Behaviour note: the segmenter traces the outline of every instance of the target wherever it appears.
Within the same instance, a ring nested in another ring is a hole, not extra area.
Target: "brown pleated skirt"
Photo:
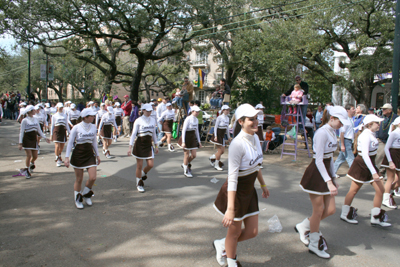
[[[85,143],[81,144],[76,144],[72,152],[72,154],[70,158],[70,163],[73,168],[80,169],[84,169],[97,166],[96,157],[91,143]]]
[[[306,192],[311,194],[322,195],[330,195],[330,192],[328,188],[327,184],[320,173],[316,165],[315,160],[314,158],[305,171],[300,183],[300,187]],[[329,174],[331,163],[331,158],[325,158],[327,159],[323,159],[323,163]],[[335,179],[336,178],[332,177],[331,178],[334,183]]]
[[[74,125],[78,124],[78,120],[77,119],[73,119],[69,121],[73,124],[72,125],[76,126]]]
[[[258,136],[260,141],[263,141],[264,140],[263,133],[263,127],[262,126],[258,126],[258,131],[256,133]]]
[[[213,143],[217,145],[225,146],[225,140],[224,136],[225,137],[226,130],[225,128],[223,129],[219,129],[218,127],[217,132],[216,138],[217,136],[217,140],[215,143],[214,139],[214,135],[213,138],[212,136],[211,143]]]
[[[103,123],[102,129],[100,131],[100,136],[103,138],[108,139],[112,139],[112,125],[104,125]]]
[[[24,132],[24,134],[22,144],[23,149],[36,150],[38,150],[37,135],[38,134],[37,131],[32,131],[28,132]]]
[[[392,160],[396,167],[396,171],[400,171],[400,148],[390,148],[389,151],[392,158]],[[385,153],[385,155],[381,165],[383,167],[389,168],[389,163]]]
[[[173,121],[174,120],[165,120],[162,124],[162,131],[165,133],[172,133]]]
[[[64,143],[66,143],[67,139],[66,134],[66,127],[63,125],[59,125],[54,127],[52,138],[53,138],[53,142]]]
[[[149,159],[154,158],[153,148],[152,143],[152,136],[147,135],[145,136],[137,137],[132,150],[132,155],[140,159]]]
[[[246,218],[252,216],[259,214],[258,199],[257,193],[255,187],[254,189],[254,184],[258,174],[257,171],[253,173],[246,176],[239,176],[238,179],[237,189],[235,199],[235,205],[234,209],[235,213],[234,221],[241,221]],[[214,203],[214,208],[222,215],[224,215],[227,209],[228,199],[228,193],[227,189],[228,185],[228,181],[226,181],[222,186]]]
[[[199,148],[199,144],[196,136],[195,131],[186,131],[185,140],[186,150],[190,150],[197,149]],[[182,141],[182,136],[181,136],[178,141],[178,145],[181,147],[182,147],[183,139]]]
[[[371,183],[374,181],[371,173],[364,161],[362,157],[363,156],[357,155],[350,168],[347,175],[349,178],[358,183]],[[375,165],[375,161],[376,155],[372,156],[370,156],[371,161],[377,173],[379,173],[378,169]]]
[[[121,116],[116,116],[115,118],[117,126],[121,126],[122,124],[122,120]]]

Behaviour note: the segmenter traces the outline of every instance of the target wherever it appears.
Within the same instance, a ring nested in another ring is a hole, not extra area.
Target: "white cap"
[[[36,108],[32,105],[28,105],[25,109],[24,107],[23,113],[24,115],[31,111],[35,109]]]
[[[94,116],[98,113],[96,111],[90,108],[86,108],[82,110],[80,114],[80,117],[84,118],[85,117],[90,116]]]
[[[35,110],[39,110],[40,108],[39,104],[35,105],[34,108]]]
[[[89,105],[93,105],[94,103],[95,102],[91,101],[87,104]]]
[[[75,109],[76,107],[77,106],[73,103],[70,105],[71,109]]]
[[[364,117],[363,124],[366,125],[372,122],[378,122],[378,123],[384,120],[383,118],[379,118],[379,117],[373,114],[369,114]]]
[[[171,103],[167,103],[166,106],[166,107],[171,106],[173,105]]]
[[[339,106],[335,106],[328,109],[329,115],[334,117],[338,118],[343,125],[350,125],[350,123],[348,119],[348,114],[344,107]]]
[[[108,106],[107,108],[108,112],[113,113],[113,107],[112,106]]]
[[[400,117],[398,117],[393,121],[392,125],[399,125],[400,123]]]
[[[50,104],[49,103],[45,103],[45,107],[50,107]]]
[[[106,103],[101,103],[100,106],[104,106],[105,104]]]
[[[221,111],[230,109],[231,108],[227,105],[223,105],[221,108]]]
[[[69,101],[66,101],[65,104],[71,104],[73,102]]]
[[[152,102],[151,101],[150,105],[153,106],[156,104]]]
[[[235,114],[236,121],[241,118],[244,117],[253,117],[257,115],[261,115],[264,113],[260,110],[256,110],[252,105],[248,104],[242,104],[236,109]]]
[[[265,108],[262,104],[258,104],[254,107],[257,109],[264,109]]]
[[[57,102],[56,108],[63,107],[64,107],[63,103],[59,102],[58,104]]]
[[[153,111],[153,108],[150,104],[146,103],[147,104],[143,104],[141,107],[141,110],[152,111]]]
[[[382,109],[393,109],[392,105],[389,103],[384,104],[381,108]]]
[[[197,106],[195,105],[191,107],[190,110],[193,111],[197,111],[198,112],[202,110]]]
[[[116,106],[120,106],[121,104],[118,102],[115,103]]]
[[[18,105],[22,106],[27,106],[27,103],[25,102],[23,102]]]

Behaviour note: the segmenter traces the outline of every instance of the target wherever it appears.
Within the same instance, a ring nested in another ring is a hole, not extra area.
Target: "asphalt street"
[[[213,152],[213,145],[200,149],[192,167],[194,178],[186,178],[181,167],[183,152],[178,148],[172,153],[163,147],[155,159],[155,168],[149,172],[145,185],[146,193],[138,193],[135,184],[135,158],[127,155],[129,138],[121,138],[109,148],[114,158],[108,159],[101,155],[102,160],[97,172],[97,180],[94,187],[93,206],[79,210],[75,208],[73,196],[74,170],[56,166],[54,159],[54,144],[41,143],[42,151],[31,180],[21,176],[13,177],[24,165],[25,153],[17,148],[19,124],[5,119],[0,126],[0,266],[198,266],[219,266],[215,259],[215,253],[211,244],[214,239],[224,237],[226,232],[221,223],[222,217],[211,207],[227,175],[227,169],[218,172],[209,165],[208,158]],[[363,187],[353,203],[358,210],[359,225],[351,225],[339,220],[340,210],[350,184],[349,178],[340,178],[339,195],[336,199],[337,213],[321,223],[321,230],[327,241],[332,259],[325,260],[309,253],[293,229],[294,225],[311,215],[311,205],[307,194],[302,191],[298,185],[303,173],[285,164],[286,159],[278,160],[280,155],[276,154],[273,165],[264,159],[263,175],[272,196],[262,200],[260,187],[257,183],[260,210],[259,221],[259,235],[254,239],[238,244],[238,258],[243,266],[394,266],[399,266],[400,258],[399,248],[400,240],[400,210],[388,210],[389,220],[393,226],[387,229],[375,228],[370,225],[370,213],[374,191],[369,185]],[[276,214],[284,227],[281,233],[269,233],[267,220]],[[214,177],[220,181],[215,184],[210,181]],[[227,152],[221,161],[227,163]]]

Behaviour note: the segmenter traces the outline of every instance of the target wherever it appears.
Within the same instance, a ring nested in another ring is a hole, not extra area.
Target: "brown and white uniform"
[[[67,112],[67,116],[70,127],[71,125],[73,126],[77,125],[79,122],[80,115],[80,111],[79,110],[75,110],[71,109]]]
[[[68,123],[67,116],[66,114],[57,112],[57,113],[52,116],[51,129],[53,142],[63,143],[67,143],[67,139],[66,132],[70,133],[70,128]]]
[[[211,141],[213,143],[218,145],[225,146],[225,138],[224,138],[226,133],[227,133],[229,137],[229,118],[227,115],[223,114],[221,114],[216,120],[214,128],[214,136]],[[214,141],[214,138],[217,137],[217,141]]]
[[[159,124],[160,123],[162,122],[162,132],[167,133],[172,133],[172,129],[173,123],[175,120],[175,109],[169,110],[168,109],[164,111],[158,119]]]
[[[100,136],[105,139],[113,139],[112,126],[114,126],[116,130],[118,128],[116,123],[114,114],[112,113],[106,112],[102,117],[99,126],[100,132]]]
[[[80,169],[86,169],[92,167],[96,167],[97,165],[96,157],[98,156],[97,139],[96,141],[97,131],[96,126],[90,123],[81,122],[74,127],[71,131],[70,136],[67,147],[66,152],[67,157],[70,156],[70,163],[73,168]],[[70,154],[72,150],[72,155]]]
[[[35,150],[39,149],[37,141],[37,136],[41,136],[42,138],[46,138],[46,136],[45,136],[40,128],[40,126],[39,122],[36,118],[27,116],[27,117],[23,119],[21,123],[19,139],[19,143],[23,143],[22,144],[23,149]]]
[[[228,191],[236,191],[235,202],[235,212],[234,221],[241,221],[245,218],[259,214],[258,199],[256,189],[254,188],[254,184],[261,166],[263,159],[262,149],[257,134],[251,135],[241,131],[233,140],[230,146],[229,153],[229,168],[227,181],[222,185],[213,207],[222,215],[224,215],[226,211],[228,203]]]
[[[198,120],[196,116],[190,115],[185,120],[182,129],[182,135],[178,141],[178,144],[181,148],[184,141],[186,147],[183,149],[190,150],[198,149],[201,141],[200,138],[198,128]]]
[[[46,114],[42,108],[41,110],[40,108],[39,113],[35,114],[33,117],[37,119],[39,123],[40,127],[43,133],[43,128],[44,126],[48,126],[47,118]]]
[[[154,151],[152,143],[157,141],[156,130],[157,125],[155,120],[151,117],[146,117],[144,115],[135,120],[133,127],[133,132],[130,139],[130,145],[133,146],[132,155],[139,159],[150,159],[154,158]]]
[[[396,167],[396,171],[400,171],[400,128],[396,128],[395,130],[391,132],[385,146],[385,156],[382,162],[381,166],[384,167],[389,168],[389,162],[392,161]]]
[[[114,108],[113,112],[114,112],[116,122],[117,126],[121,126],[122,124],[122,118],[124,117],[124,113],[123,109],[118,107],[119,108]]]
[[[362,132],[358,137],[357,146],[358,154],[348,172],[347,177],[358,183],[362,183],[364,184],[371,183],[374,181],[372,177],[373,174],[378,173],[378,169],[375,165],[375,157],[376,157],[379,144],[377,139],[372,131],[366,128]],[[384,177],[380,177],[381,179]]]
[[[311,194],[322,195],[330,195],[330,191],[326,183],[330,180],[334,181],[335,174],[334,169],[333,153],[337,148],[337,139],[335,131],[330,125],[326,124],[318,129],[315,134],[313,141],[313,160],[307,168],[304,174],[300,183],[300,187],[306,192]]]
[[[99,129],[99,124],[101,119],[104,114],[108,112],[109,111],[100,109],[97,113],[95,119],[95,124],[97,129]]]

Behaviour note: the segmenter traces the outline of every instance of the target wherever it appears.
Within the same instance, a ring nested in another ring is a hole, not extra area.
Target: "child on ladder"
[[[299,84],[295,84],[297,85],[294,85],[294,89],[291,94],[290,96],[291,100],[289,102],[290,106],[289,104],[289,114],[297,114],[297,106],[302,100],[303,94],[303,90],[301,90],[301,88]],[[292,107],[293,105],[293,109]]]

